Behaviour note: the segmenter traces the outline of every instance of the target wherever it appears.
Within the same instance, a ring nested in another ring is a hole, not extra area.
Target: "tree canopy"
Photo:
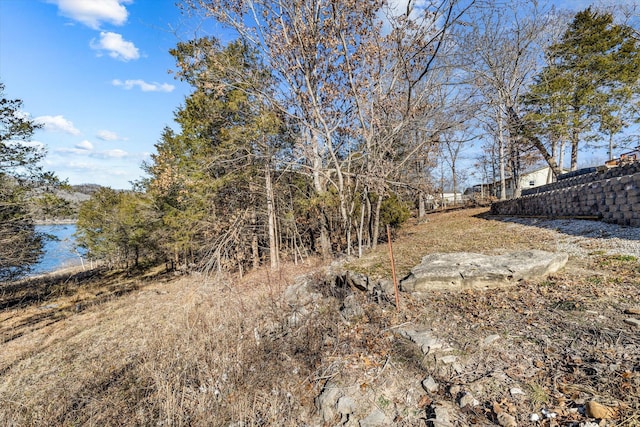
[[[571,170],[577,169],[579,152],[586,142],[601,138],[602,133],[608,135],[617,133],[633,119],[634,111],[632,101],[638,93],[638,69],[640,65],[640,43],[634,35],[633,29],[625,25],[614,23],[613,14],[588,9],[577,13],[560,40],[546,48],[548,63],[536,77],[525,99],[532,113],[529,117],[534,121],[540,133],[552,138],[569,140],[571,147]]]
[[[18,277],[28,271],[31,266],[38,261],[42,251],[42,236],[36,233],[28,205],[29,192],[33,185],[46,177],[38,163],[44,157],[44,151],[39,147],[28,143],[37,126],[22,110],[22,101],[18,99],[9,99],[5,97],[4,84],[0,82],[0,281]]]
[[[557,175],[563,168],[564,144],[572,145],[571,167],[578,166],[578,152],[598,139],[615,136],[636,118],[638,43],[631,28],[615,22],[613,13],[588,9],[570,17],[532,0],[520,0],[508,9],[477,1],[441,0],[411,2],[401,11],[387,1],[267,0],[184,1],[185,9],[200,12],[233,35],[226,43],[214,37],[199,37],[179,43],[171,52],[176,61],[175,75],[193,88],[175,114],[175,128],[165,127],[144,170],[149,177],[140,182],[136,194],[99,193],[81,214],[84,241],[95,255],[137,262],[141,247],[149,255],[176,265],[243,271],[265,264],[276,269],[281,259],[300,260],[314,254],[324,256],[361,254],[384,238],[383,225],[399,226],[413,208],[423,216],[426,200],[436,200],[449,187],[457,191],[464,152],[473,143],[484,140],[482,174],[491,181],[517,180],[524,169],[544,159]],[[436,179],[436,169],[443,171],[447,163],[452,177]],[[98,218],[93,210],[111,212],[108,218]]]

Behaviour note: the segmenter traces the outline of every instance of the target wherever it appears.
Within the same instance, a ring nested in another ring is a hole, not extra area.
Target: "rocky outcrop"
[[[411,274],[401,281],[400,285],[402,290],[408,292],[423,292],[431,290],[446,290],[483,289],[514,284],[521,280],[529,280],[544,277],[559,270],[566,264],[568,257],[567,253],[553,253],[536,250],[515,252],[497,256],[492,256],[473,253],[438,253],[425,256],[420,264],[411,270]]]
[[[414,359],[424,370],[425,375],[421,378],[396,376],[389,358],[382,364],[371,364],[370,369],[357,378],[350,377],[346,361],[342,369],[329,375],[315,400],[318,422],[325,426],[374,427],[392,425],[414,425],[419,422],[428,426],[452,426],[465,425],[468,413],[474,413],[480,405],[478,398],[483,392],[483,387],[464,387],[441,379],[461,376],[468,371],[463,352],[454,345],[441,339],[436,330],[424,324],[408,322],[399,327],[392,327],[393,335],[387,338],[399,346],[408,345],[419,350]],[[567,260],[567,255],[538,251],[525,251],[496,256],[469,253],[437,254],[425,256],[422,261],[402,283],[403,291],[421,292],[433,289],[446,289],[487,288],[511,284],[521,280],[542,277],[563,267]],[[287,323],[286,328],[296,327],[311,318],[323,301],[334,301],[346,325],[353,325],[366,316],[363,303],[377,303],[392,308],[393,285],[387,281],[374,281],[365,275],[345,270],[335,265],[325,270],[300,278],[284,292],[284,299],[292,311]],[[505,426],[515,426],[515,417],[503,410],[494,410],[496,423]],[[479,348],[487,350],[502,339],[500,335],[492,334],[479,338]],[[487,384],[500,383],[502,379],[486,378]],[[513,395],[519,390],[520,384],[510,384]]]

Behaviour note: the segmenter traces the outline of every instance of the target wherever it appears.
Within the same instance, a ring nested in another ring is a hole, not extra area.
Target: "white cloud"
[[[116,149],[101,151],[94,150],[94,145],[86,140],[77,144],[72,148],[62,147],[64,148],[58,148],[54,150],[55,153],[66,154],[74,154],[79,156],[88,157],[99,159],[123,159],[132,157],[131,154],[126,151],[120,149]]]
[[[59,148],[52,150],[56,153],[68,154],[71,153],[71,154],[84,155],[91,154],[89,153],[91,152],[86,149],[77,147],[71,148],[65,148],[67,147]]]
[[[75,148],[82,150],[92,151],[94,148],[93,144],[89,141],[87,140],[85,140],[75,145]]]
[[[132,89],[133,87],[138,86],[142,91],[147,92],[171,92],[176,88],[173,85],[165,83],[160,84],[156,82],[149,83],[139,79],[133,80],[128,80],[122,81],[118,79],[114,79],[111,83],[115,86],[123,87],[128,90]]]
[[[126,138],[123,138],[118,135],[114,132],[107,130],[99,130],[96,135],[97,137],[98,138],[104,141],[113,141],[126,140]]]
[[[390,0],[388,3],[389,10],[393,16],[397,17],[409,13],[409,17],[414,20],[419,18],[424,12],[427,6],[428,6],[428,2],[424,0]]]
[[[112,149],[114,150],[109,150],[101,152],[102,153],[97,153],[97,156],[107,158],[121,158],[128,157],[129,153],[123,150],[119,149]]]
[[[132,42],[124,40],[121,34],[110,32],[103,32],[100,33],[100,40],[98,41],[92,39],[90,43],[90,47],[95,50],[102,51],[104,50],[109,52],[109,56],[122,61],[126,61],[138,59],[140,56],[139,51]]]
[[[43,125],[44,130],[49,131],[58,132],[62,132],[67,133],[73,135],[79,135],[82,133],[76,128],[75,128],[72,122],[66,119],[61,115],[55,116],[40,116],[35,118],[34,121],[35,122]]]
[[[128,16],[128,12],[124,5],[132,2],[132,0],[49,0],[49,2],[57,5],[60,14],[67,17],[80,22],[94,29],[99,29],[102,22],[106,22],[116,25],[123,25],[127,20]]]

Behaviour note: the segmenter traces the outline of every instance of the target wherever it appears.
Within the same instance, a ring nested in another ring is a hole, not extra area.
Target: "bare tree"
[[[334,189],[341,222],[341,233],[345,234],[347,253],[351,251],[354,208],[359,201],[358,192],[374,195],[374,205],[368,209],[371,245],[375,245],[378,233],[380,208],[386,189],[386,181],[409,162],[425,145],[435,142],[445,123],[443,109],[436,113],[432,95],[440,73],[435,68],[448,43],[452,26],[473,1],[443,0],[423,2],[419,7],[409,1],[405,11],[393,11],[379,0],[347,1],[309,0],[223,0],[215,2],[191,0],[186,4],[230,28],[258,49],[277,82],[276,102],[299,126],[298,165],[310,173],[318,200],[320,222],[319,241],[322,254],[328,255],[332,249],[328,213],[325,203]],[[411,146],[407,143],[406,135],[419,129],[427,136]],[[358,234],[360,239],[363,234],[361,220]]]
[[[542,53],[543,36],[550,18],[535,0],[521,0],[511,3],[507,6],[483,7],[477,9],[477,19],[471,23],[464,43],[469,49],[469,61],[465,68],[470,72],[489,107],[486,111],[486,118],[494,123],[494,137],[499,148],[499,173],[501,185],[500,198],[504,199],[506,195],[505,181],[509,156],[518,155],[520,150],[516,145],[524,140],[518,137],[514,131],[513,114],[519,117],[520,98],[537,69]],[[514,183],[519,183],[518,159],[511,158],[511,173]],[[520,188],[516,187],[516,196]]]

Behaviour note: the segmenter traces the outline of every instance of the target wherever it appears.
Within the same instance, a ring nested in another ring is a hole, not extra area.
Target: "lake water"
[[[75,249],[75,240],[73,236],[76,230],[75,224],[57,224],[53,225],[36,225],[36,231],[54,236],[59,240],[45,240],[44,248],[44,254],[40,262],[34,266],[31,274],[39,274],[53,271],[61,268],[81,265],[81,261],[79,256]]]

